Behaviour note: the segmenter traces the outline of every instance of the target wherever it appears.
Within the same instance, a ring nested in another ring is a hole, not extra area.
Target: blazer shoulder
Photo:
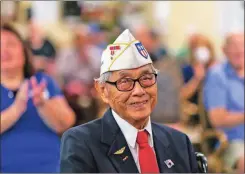
[[[90,140],[92,136],[94,138],[99,136],[101,127],[101,118],[99,118],[84,124],[79,125],[71,128],[64,132],[62,136],[63,138],[68,136],[72,136],[77,138],[77,139]]]
[[[155,131],[161,132],[167,136],[169,138],[173,139],[187,141],[185,140],[190,138],[184,133],[180,131],[173,128],[169,127],[168,126],[157,123],[152,123],[153,127],[157,130]]]

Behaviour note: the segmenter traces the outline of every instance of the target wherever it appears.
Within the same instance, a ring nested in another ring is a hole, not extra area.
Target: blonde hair
[[[214,47],[212,43],[206,36],[199,34],[190,42],[189,46],[190,52],[190,60],[191,64],[195,63],[196,61],[194,53],[194,50],[199,47],[205,47],[209,50],[210,54],[210,58],[207,64],[207,66],[208,66],[214,62],[215,60],[215,54]]]

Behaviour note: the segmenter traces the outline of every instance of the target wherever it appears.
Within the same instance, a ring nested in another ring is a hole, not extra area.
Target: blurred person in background
[[[166,124],[176,129],[180,128],[179,127],[180,116],[179,93],[181,82],[181,74],[178,68],[177,64],[169,54],[165,46],[161,41],[162,36],[160,32],[155,31],[146,25],[142,24],[134,27],[134,32],[137,37],[141,38],[142,43],[148,51],[151,58],[155,67],[159,70],[159,76],[157,80],[158,92],[158,99],[159,101],[153,111],[151,115],[151,119],[157,123]]]
[[[90,32],[90,36],[91,34],[90,38],[92,39],[90,39],[93,44],[99,48],[102,49],[101,54],[100,52],[100,56],[105,48],[106,48],[108,40],[107,42],[107,36],[106,34],[108,30],[104,25],[98,23],[92,22],[88,24],[88,25]]]
[[[160,39],[161,37],[160,33],[159,33],[155,31],[151,28],[146,25],[140,24],[142,25],[136,26],[133,29],[133,30],[136,36],[137,37],[142,38],[142,44],[144,44],[146,49],[149,50],[149,55],[150,55],[152,60],[155,61],[156,61],[168,56],[167,50],[165,46],[162,44]]]
[[[229,143],[228,147],[225,152],[223,156],[224,161],[227,166],[231,168],[236,168],[239,173],[244,173],[244,33],[230,33],[226,38],[223,50],[227,59],[225,62],[218,65],[214,67],[208,72],[204,88],[204,103],[210,119],[212,125],[218,129],[224,131],[227,136]]]
[[[151,30],[149,26],[142,24],[137,26],[136,25],[133,29],[133,32],[137,38],[141,38],[141,41],[142,43],[148,51],[148,52],[151,57],[151,58],[153,61],[156,60],[156,56],[154,55],[153,54],[156,44],[155,46],[156,41],[154,39],[151,34]]]
[[[85,86],[89,86],[94,83],[93,82],[93,77],[97,75],[98,74],[100,61],[98,57],[92,56],[92,50],[94,51],[93,54],[97,56],[101,54],[102,52],[99,48],[96,49],[91,37],[93,34],[90,30],[89,26],[85,24],[80,24],[82,25],[77,26],[74,31],[74,38],[72,46],[68,48],[61,49],[58,54],[56,62],[57,70],[56,74],[57,72],[62,78],[62,85],[64,85],[68,87],[70,82],[75,81],[79,81],[85,85]]]
[[[190,51],[190,45],[197,39],[203,36],[202,34],[193,32],[188,34],[187,35],[187,41],[184,41],[183,45],[177,50],[176,57],[178,61],[179,62],[181,63],[179,64],[187,63],[189,59]]]
[[[187,101],[196,106],[198,105],[199,97],[199,93],[201,90],[203,83],[203,81],[205,78],[207,70],[213,66],[216,63],[215,56],[214,48],[210,40],[206,37],[202,35],[198,34],[191,37],[190,40],[189,51],[190,49],[189,56],[190,56],[189,61],[190,63],[183,64],[181,68],[182,75],[184,82],[184,83],[180,91],[180,95],[181,101]],[[200,119],[197,113],[192,116],[190,120],[188,120],[191,125],[195,125],[199,123]]]
[[[35,72],[32,66],[28,49],[18,32],[10,25],[4,23],[1,27],[1,172],[5,173],[9,172],[14,173],[20,172],[25,173],[29,172],[34,173],[38,172],[43,173],[59,172],[59,165],[60,135],[67,129],[73,125],[75,121],[74,114],[68,105],[55,81],[49,76],[42,72]]]
[[[89,60],[92,68],[93,68],[94,74],[97,75],[99,74],[100,64],[100,60],[99,58],[103,52],[107,45],[106,35],[105,28],[103,28],[101,24],[92,22],[94,23],[88,23],[88,41],[85,46],[85,50]]]
[[[46,37],[45,36],[40,25],[34,21],[32,21],[30,20],[28,28],[28,42],[30,46],[33,56],[34,65],[36,70],[45,72],[52,76],[53,76],[53,70],[55,65],[54,64],[56,56],[56,49],[52,42]]]
[[[163,36],[159,33],[151,29],[144,28],[143,30],[136,32],[142,34],[141,36],[146,43],[149,43],[145,40],[144,36],[148,35],[149,39],[146,40],[152,40],[148,47],[152,51],[149,54],[152,60],[154,65],[159,71],[159,75],[157,80],[158,92],[158,102],[156,106],[151,115],[152,121],[154,121],[163,124],[168,124],[173,126],[180,121],[180,114],[179,95],[181,76],[177,64],[172,57],[168,54],[167,50],[164,45],[159,39]]]
[[[152,38],[154,47],[153,50],[154,51],[150,54],[155,58],[151,58],[156,61],[159,60],[163,59],[167,57],[169,57],[169,53],[168,53],[166,45],[163,45],[165,44],[161,42],[161,38],[163,37],[161,34],[156,31],[153,30],[155,29],[151,29],[150,32],[150,37]]]
[[[66,96],[70,105],[76,112],[77,120],[76,125],[95,119],[97,116],[97,109],[96,101],[92,93],[93,89],[93,77],[97,75],[99,70],[100,62],[99,57],[102,52],[101,48],[99,48],[91,41],[93,33],[88,25],[82,24],[75,27],[74,32],[75,32],[74,36],[73,45],[70,47],[59,50],[57,57],[56,64],[56,71],[57,75],[61,77],[60,84],[62,86]]]
[[[179,124],[181,118],[180,105],[179,92],[181,88],[181,72],[179,71],[179,67],[173,57],[165,57],[165,58],[159,59],[153,62],[154,66],[159,70],[158,84],[157,82],[158,88],[158,101],[159,101],[153,111],[151,116],[153,121],[164,124],[170,124],[167,126],[174,126],[176,129]]]
[[[153,62],[154,66],[159,70],[158,74],[159,74],[157,81],[158,91],[158,102],[156,106],[151,115],[152,120],[159,123],[167,125],[174,128],[178,129],[180,128],[181,114],[180,105],[179,92],[181,88],[182,81],[181,77],[181,73],[179,69],[179,67],[176,61],[171,57],[164,57],[166,58],[158,59]]]

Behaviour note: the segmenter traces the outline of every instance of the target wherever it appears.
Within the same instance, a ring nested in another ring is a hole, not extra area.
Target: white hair
[[[97,80],[100,84],[104,83],[109,80],[110,76],[111,76],[112,72],[106,72],[102,74],[101,74],[99,78],[95,79],[96,82]]]
[[[112,72],[106,72],[102,74],[102,76],[101,74],[99,78],[93,79],[96,81],[100,83],[100,84],[104,83],[109,80],[110,76],[111,76]],[[152,63],[151,66],[154,73],[158,73],[160,71],[156,69],[153,65]]]

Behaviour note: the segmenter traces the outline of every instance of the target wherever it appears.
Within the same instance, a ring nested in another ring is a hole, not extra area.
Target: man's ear
[[[108,98],[108,92],[105,86],[105,84],[102,84],[97,81],[94,81],[94,84],[95,88],[99,95],[102,99],[104,102],[108,104],[109,99]]]

